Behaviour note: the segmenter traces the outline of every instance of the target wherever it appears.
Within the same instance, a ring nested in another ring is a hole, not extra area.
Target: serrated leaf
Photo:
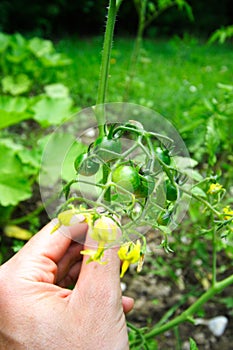
[[[33,117],[41,126],[46,127],[50,126],[51,125],[58,125],[69,117],[71,113],[72,100],[68,97],[63,99],[59,99],[51,98],[47,97],[49,98],[44,98],[36,103],[32,108],[32,109],[35,113],[34,117]]]
[[[18,74],[20,75],[12,76],[7,76],[2,79],[2,86],[3,92],[8,93],[9,93],[14,96],[22,94],[29,91],[30,90],[31,82],[27,75],[23,74]]]
[[[65,85],[61,84],[57,83],[59,84],[54,84],[46,85],[44,88],[47,95],[52,98],[65,98],[69,97],[69,90]]]

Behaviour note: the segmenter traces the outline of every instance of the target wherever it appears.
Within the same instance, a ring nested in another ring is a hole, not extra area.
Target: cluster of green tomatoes
[[[111,124],[105,126],[105,134],[96,138],[88,147],[87,151],[78,155],[74,162],[74,166],[77,174],[77,179],[66,186],[66,195],[69,195],[71,184],[84,182],[96,187],[99,191],[99,196],[90,205],[95,204],[103,207],[112,214],[119,214],[120,217],[126,215],[135,221],[135,217],[138,219],[145,218],[145,211],[154,205],[153,199],[156,195],[158,174],[165,173],[165,178],[162,185],[166,194],[167,207],[177,200],[178,191],[171,175],[170,169],[172,160],[170,150],[163,146],[161,138],[172,146],[172,140],[164,136],[151,132],[146,131],[139,122],[133,120],[123,124]],[[170,216],[167,210],[163,210],[157,217],[158,224],[163,225],[169,224]]]

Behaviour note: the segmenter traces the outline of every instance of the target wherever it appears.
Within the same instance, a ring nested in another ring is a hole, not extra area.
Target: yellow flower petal
[[[226,220],[228,220],[232,218],[233,214],[233,210],[231,210],[230,206],[226,206],[228,207],[223,208],[223,212],[224,214],[228,214],[229,215],[225,215],[224,218]]]
[[[223,188],[222,185],[221,185],[218,183],[212,183],[209,188],[207,192],[207,193],[212,194],[216,194],[220,192]]]
[[[100,264],[105,264],[108,262],[100,260],[103,258],[104,252],[104,248],[102,243],[98,246],[97,250],[87,249],[80,252],[83,255],[89,255],[90,257],[87,261],[87,263],[94,261],[98,262]]]
[[[123,277],[125,273],[128,269],[130,265],[130,262],[126,260],[124,261],[123,262],[121,267],[121,271],[120,278],[122,278]]]
[[[128,242],[123,244],[118,251],[118,255],[121,261],[122,260],[123,261],[121,269],[121,273],[120,277],[123,277],[128,268],[130,264],[138,262],[138,270],[139,272],[141,270],[140,265],[142,268],[142,263],[141,244],[139,240],[137,240],[136,244],[132,242]]]

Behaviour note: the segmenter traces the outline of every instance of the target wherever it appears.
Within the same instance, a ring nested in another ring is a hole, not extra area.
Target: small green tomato
[[[119,139],[109,139],[105,136],[106,137],[99,138],[95,141],[94,146],[96,146],[95,150],[96,154],[106,162],[111,161],[112,161],[118,158],[120,153],[121,153],[122,148],[121,143]]]
[[[99,168],[99,164],[90,158],[88,156],[86,153],[82,153],[75,159],[74,166],[78,174],[85,176],[91,176],[97,173],[97,172]]]
[[[134,194],[140,185],[140,178],[138,172],[135,167],[134,167],[130,165],[120,165],[113,171],[112,176],[112,181],[116,184],[120,186],[124,189]]]

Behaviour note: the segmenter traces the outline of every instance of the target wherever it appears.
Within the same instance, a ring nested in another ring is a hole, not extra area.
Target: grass
[[[188,111],[203,99],[215,97],[218,92],[217,83],[232,84],[233,73],[233,51],[231,47],[226,45],[222,46],[216,45],[209,46],[193,38],[187,38],[183,40],[176,38],[166,41],[144,40],[141,56],[133,76],[128,93],[126,90],[134,42],[133,38],[116,38],[113,47],[107,102],[116,102],[125,100],[145,106],[154,109],[174,123],[176,127],[183,128],[188,121]],[[101,59],[102,38],[95,37],[84,39],[71,39],[61,40],[57,46],[60,51],[64,52],[73,59],[74,63],[68,70],[68,77],[65,82],[69,87],[78,106],[85,107],[95,104],[98,84],[100,59]]]

